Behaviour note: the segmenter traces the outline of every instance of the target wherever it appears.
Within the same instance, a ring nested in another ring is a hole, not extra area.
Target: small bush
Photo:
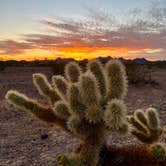
[[[145,64],[141,64],[134,62],[129,62],[127,63],[126,64],[126,70],[128,78],[129,84],[137,85],[150,84],[156,84],[156,83],[152,78],[150,72],[150,71]]]

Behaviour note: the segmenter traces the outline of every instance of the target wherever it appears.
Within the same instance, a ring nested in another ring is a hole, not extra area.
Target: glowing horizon
[[[58,58],[64,58],[62,59],[72,58],[76,60],[81,60],[88,59],[88,60],[100,57],[107,57],[109,56],[113,58],[118,58],[122,57],[125,59],[134,59],[139,57],[131,55],[129,54],[132,53],[136,53],[138,54],[142,52],[142,51],[151,52],[160,52],[160,49],[152,50],[151,49],[145,50],[131,50],[128,48],[116,48],[118,49],[112,48],[96,48],[80,47],[72,48],[68,47],[70,48],[62,48],[58,50],[52,50],[34,49],[26,51],[25,51],[23,55],[22,54],[14,55],[15,56],[6,55],[5,57],[0,56],[0,60],[3,61],[13,60],[20,61],[24,60],[28,61],[41,60],[54,60]],[[146,58],[147,60],[154,61],[154,60],[150,58]],[[144,57],[140,57],[138,58],[142,58]]]

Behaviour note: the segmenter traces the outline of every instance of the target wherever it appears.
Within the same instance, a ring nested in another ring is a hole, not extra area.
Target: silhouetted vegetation
[[[138,85],[139,84],[146,84],[154,82],[152,80],[152,76],[151,78],[150,72],[146,65],[147,64],[139,64],[135,62],[128,62],[127,64],[126,62],[126,67],[128,78],[129,83],[132,84]]]
[[[119,58],[119,60],[125,64],[128,78],[129,82],[129,84],[137,85],[150,84],[157,85],[157,84],[152,78],[150,74],[150,70],[157,68],[162,69],[166,69],[166,61],[160,61],[150,62],[143,58],[138,58],[134,60],[126,60],[122,58]],[[51,67],[52,73],[56,75],[58,74],[63,75],[64,73],[64,67],[67,63],[72,61],[76,61],[76,60],[69,58],[71,59],[66,59],[58,58],[55,60],[38,60],[29,62],[25,61],[0,61],[0,71],[4,70],[7,67],[13,66],[20,67],[26,66],[27,67]],[[98,60],[104,64],[109,60],[113,59],[111,58],[113,57],[99,57]],[[78,61],[79,65],[85,70],[85,67],[88,61],[89,60],[85,59],[81,61]]]

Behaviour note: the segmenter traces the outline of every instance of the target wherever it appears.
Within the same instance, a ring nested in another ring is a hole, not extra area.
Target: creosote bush
[[[127,80],[124,66],[118,61],[114,60],[108,61],[104,67],[98,60],[88,61],[86,71],[83,71],[76,62],[70,62],[65,67],[65,76],[58,75],[52,76],[52,81],[50,84],[45,76],[45,75],[39,73],[33,74],[33,81],[40,94],[46,97],[48,100],[49,105],[44,105],[38,102],[34,99],[30,99],[25,95],[13,90],[8,91],[6,95],[8,102],[19,108],[30,112],[40,119],[46,122],[55,124],[73,136],[81,140],[82,144],[76,154],[70,156],[60,155],[57,159],[57,164],[61,166],[94,166],[98,164],[99,160],[99,154],[103,146],[106,142],[108,135],[112,133],[126,134],[128,131],[128,124],[126,116],[126,107],[123,100],[127,91]],[[130,118],[130,123],[138,130],[133,130],[132,134],[142,141],[149,144],[157,141],[161,133],[156,112],[148,109],[146,117],[142,111],[141,114],[137,111],[134,116]],[[156,146],[152,146],[151,151],[159,156],[163,156],[162,150],[160,145]]]
[[[160,143],[159,142],[160,137],[164,130],[164,128],[160,126],[160,124],[158,114],[156,109],[152,108],[148,108],[145,112],[142,110],[136,110],[134,114],[134,116],[132,116],[129,118],[129,122],[132,124],[133,128],[131,132],[137,139],[143,143],[145,143],[148,151],[157,159],[165,159],[166,155],[166,149],[164,144]]]

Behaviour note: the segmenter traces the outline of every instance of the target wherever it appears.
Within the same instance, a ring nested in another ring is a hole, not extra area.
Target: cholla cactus
[[[147,144],[147,149],[157,158],[162,158],[166,157],[166,150],[164,144],[158,143],[160,137],[164,129],[160,126],[159,118],[157,112],[157,110],[153,108],[149,108],[144,112],[141,110],[136,110],[134,114],[134,116],[132,116],[129,118],[129,122],[131,123],[134,128],[131,132],[137,139],[146,144]]]
[[[54,123],[71,134],[82,140],[82,144],[80,148],[79,153],[74,155],[74,157],[70,157],[62,156],[58,157],[58,161],[59,165],[68,166],[95,166],[98,162],[99,152],[101,147],[106,141],[107,135],[111,132],[118,132],[122,134],[126,133],[128,129],[127,121],[125,117],[126,109],[124,102],[122,100],[126,93],[127,84],[125,71],[123,66],[120,62],[113,60],[107,63],[105,69],[99,61],[95,60],[88,63],[86,72],[83,73],[78,64],[74,62],[67,64],[65,70],[65,78],[61,76],[52,76],[52,85],[48,82],[45,76],[41,74],[33,74],[33,81],[40,94],[46,96],[50,104],[49,106],[44,106],[36,101],[31,99],[24,95],[12,90],[7,93],[6,98],[9,102],[20,108],[31,112],[43,121]]]

